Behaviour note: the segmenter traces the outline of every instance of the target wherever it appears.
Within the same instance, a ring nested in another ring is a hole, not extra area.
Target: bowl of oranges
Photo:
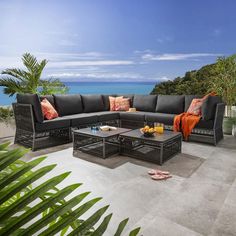
[[[152,128],[147,125],[146,126],[140,129],[140,131],[143,135],[145,137],[153,137],[155,133],[155,132],[154,128]]]

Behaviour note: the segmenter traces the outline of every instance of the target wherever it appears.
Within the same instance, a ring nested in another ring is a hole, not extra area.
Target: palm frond
[[[59,234],[63,235],[85,235],[102,236],[105,232],[112,217],[112,214],[104,215],[109,206],[102,207],[91,214],[91,216],[85,219],[80,218],[94,207],[102,198],[93,198],[87,201],[85,200],[90,192],[83,192],[71,198],[69,195],[82,184],[73,184],[62,189],[55,187],[65,179],[71,172],[66,172],[45,180],[36,186],[32,187],[31,183],[38,181],[57,165],[44,166],[35,170],[33,168],[39,165],[46,157],[37,158],[28,163],[18,159],[25,154],[27,150],[23,149],[8,149],[9,143],[0,144],[0,225],[0,235],[15,235],[19,236],[36,234],[42,236]],[[115,236],[121,235],[129,219],[126,219],[119,224]],[[141,228],[137,228],[130,232],[129,236],[136,236]],[[10,205],[5,203],[10,201]]]
[[[3,70],[1,74],[6,75],[12,76],[13,77],[23,82],[24,82],[29,79],[29,74],[25,71],[21,69],[13,68],[9,69],[7,69]]]
[[[30,73],[31,72],[33,74],[35,73],[36,67],[38,63],[37,58],[31,54],[29,53],[24,53],[22,57],[22,59],[23,63]]]
[[[9,77],[5,77],[7,78],[0,79],[0,86],[4,87],[3,92],[4,90],[4,94],[6,94],[10,96],[12,96],[17,93],[25,93],[26,91],[25,86],[24,88],[23,84],[18,81],[16,81],[16,80]]]

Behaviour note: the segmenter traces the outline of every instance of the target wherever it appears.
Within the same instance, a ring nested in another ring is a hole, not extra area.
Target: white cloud
[[[173,54],[157,54],[147,53],[143,55],[142,54],[142,59],[146,61],[177,61],[182,60],[195,59],[205,57],[215,57],[220,55],[221,54],[205,53],[189,53],[183,54],[185,53]]]
[[[48,63],[48,68],[59,68],[69,67],[82,66],[109,66],[126,65],[130,65],[134,64],[134,62],[129,60],[94,60],[88,61],[83,60],[79,61],[64,61],[54,62],[52,61],[49,65]]]
[[[143,76],[139,74],[133,73],[74,73],[68,72],[70,73],[57,73],[49,74],[47,77],[67,78],[85,78],[102,79],[127,79],[127,78],[131,79],[135,79],[135,80],[139,79],[143,79]]]

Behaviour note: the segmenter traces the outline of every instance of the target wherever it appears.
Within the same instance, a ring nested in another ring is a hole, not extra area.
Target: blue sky
[[[31,52],[40,59],[47,58],[49,62],[43,75],[46,78],[53,76],[66,81],[162,81],[174,78],[178,76],[183,76],[186,71],[197,69],[206,64],[213,63],[218,56],[235,54],[236,36],[236,0],[230,0],[143,0],[43,0],[39,1],[29,0],[0,0],[0,28],[1,32],[0,43],[0,70],[10,67],[21,67],[20,57],[25,52]]]

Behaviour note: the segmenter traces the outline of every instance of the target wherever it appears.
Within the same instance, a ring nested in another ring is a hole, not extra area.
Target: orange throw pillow
[[[115,108],[117,98],[118,99],[124,98],[122,97],[124,96],[116,97],[109,96],[110,110],[111,111],[116,111]]]
[[[130,98],[117,98],[115,101],[115,111],[128,111],[130,108]]]
[[[58,117],[58,113],[57,112],[51,104],[45,97],[41,102],[41,106],[44,118],[47,118],[45,119],[50,120]]]

